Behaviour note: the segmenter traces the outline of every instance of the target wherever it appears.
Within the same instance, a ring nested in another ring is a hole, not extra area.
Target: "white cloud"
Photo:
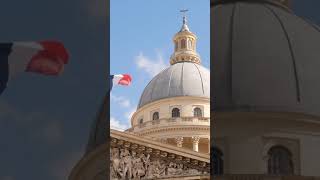
[[[111,117],[110,120],[110,128],[113,129],[121,131],[123,131],[129,128],[129,124],[124,124],[118,120],[113,117]]]
[[[125,113],[125,115],[130,122],[131,119],[133,114],[135,113],[136,109],[137,108],[132,108],[131,110]]]
[[[138,68],[143,70],[149,74],[149,75],[153,77],[154,76],[167,67],[162,57],[161,53],[158,52],[157,54],[157,58],[155,59],[150,59],[150,58],[145,56],[141,51],[139,55],[135,57],[135,62]]]
[[[112,101],[118,104],[123,107],[130,107],[131,104],[129,99],[123,96],[117,96],[113,94],[111,94],[111,101]]]
[[[125,115],[127,118],[129,126],[131,127],[131,119],[134,113],[136,112],[136,108],[132,108],[132,109],[125,113]]]

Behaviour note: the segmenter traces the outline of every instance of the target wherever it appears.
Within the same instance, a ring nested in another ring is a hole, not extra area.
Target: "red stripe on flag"
[[[40,41],[39,43],[43,46],[44,50],[44,51],[51,52],[49,53],[57,57],[62,59],[64,62],[64,64],[66,64],[68,63],[69,55],[62,43],[61,43],[57,41]]]
[[[123,77],[119,80],[118,84],[123,85],[130,85],[132,79],[130,75],[127,74],[123,74]]]
[[[69,56],[67,52],[62,43],[54,41],[41,41],[40,43],[43,48],[43,50],[38,51],[38,53],[32,57],[32,58],[27,67],[26,71],[38,73],[46,75],[56,75],[61,74],[64,68],[64,64],[68,63],[68,60]]]

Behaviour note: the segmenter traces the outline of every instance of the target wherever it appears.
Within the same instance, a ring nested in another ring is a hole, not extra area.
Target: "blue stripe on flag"
[[[114,75],[110,75],[109,77],[109,81],[110,87],[109,92],[111,92],[113,85],[113,81]]]
[[[9,68],[8,59],[10,52],[11,54],[12,43],[0,43],[0,96],[6,87],[8,81],[9,73]]]

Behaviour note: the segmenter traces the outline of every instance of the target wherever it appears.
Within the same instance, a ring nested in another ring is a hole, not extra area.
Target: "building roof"
[[[194,96],[201,97],[210,98],[210,74],[209,70],[202,66],[195,63],[189,62],[181,62],[172,65],[155,76],[149,83],[144,90],[141,96],[138,107],[139,108],[149,103],[165,98],[175,97],[182,96]]]
[[[211,32],[213,40],[211,45],[212,61],[213,92],[214,108],[215,111],[256,111],[299,112],[315,115],[320,115],[320,49],[320,37],[319,28],[315,25],[294,14],[286,7],[275,1],[259,0],[260,1],[246,0],[229,0],[221,1],[214,2],[211,7],[212,27]]]

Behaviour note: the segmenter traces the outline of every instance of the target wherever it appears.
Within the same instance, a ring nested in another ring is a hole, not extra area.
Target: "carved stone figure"
[[[111,166],[110,170],[111,176],[113,179],[116,178],[118,178],[118,172],[120,168],[120,162],[119,149],[117,148],[113,148],[111,151]]]
[[[123,168],[122,179],[128,179],[126,178],[131,179],[132,177],[132,158],[128,150],[126,148],[123,152],[122,150],[123,164],[122,162]]]
[[[144,163],[143,163],[141,158],[140,157],[136,157],[136,153],[134,152],[132,152],[133,160],[133,178],[136,179],[141,179],[141,176],[142,178],[145,174],[145,170]]]
[[[162,177],[169,177],[187,175],[196,175],[202,173],[195,169],[190,169],[182,163],[178,164],[173,161],[172,162],[159,158],[155,158],[151,159],[150,154],[145,155],[145,154],[140,152],[138,156],[136,151],[130,151],[124,148],[112,148],[111,151],[110,178],[114,180],[132,180],[130,179],[139,180],[156,179]]]

